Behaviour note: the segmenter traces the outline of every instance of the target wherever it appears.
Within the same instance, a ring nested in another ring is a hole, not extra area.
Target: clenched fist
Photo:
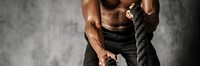
[[[100,51],[98,55],[97,53],[99,60],[99,66],[105,66],[106,64],[107,59],[110,57],[114,59],[114,60],[118,60],[117,59],[116,55],[109,51],[105,50],[101,51]]]
[[[145,12],[143,10],[139,5],[132,3],[130,7],[129,6],[129,10],[127,10],[126,14],[127,18],[132,19],[130,20],[135,19],[140,16],[145,16]]]

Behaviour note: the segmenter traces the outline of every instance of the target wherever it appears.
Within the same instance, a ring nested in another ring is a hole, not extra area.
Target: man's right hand
[[[102,50],[104,51],[100,51],[98,55],[97,53],[99,60],[99,66],[105,66],[106,64],[106,60],[110,57],[114,59],[116,61],[117,60],[117,56],[111,52],[106,50]]]

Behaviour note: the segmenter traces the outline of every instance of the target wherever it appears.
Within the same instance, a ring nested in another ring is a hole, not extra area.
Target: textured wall
[[[84,22],[81,11],[81,0],[0,0],[0,66],[81,66],[83,62],[83,57],[86,44],[83,35],[84,26]],[[160,23],[156,31],[155,30],[155,35],[152,41],[155,47],[162,66],[180,66],[181,63],[188,62],[187,59],[184,59],[187,55],[192,45],[190,40],[194,37],[192,32],[195,30],[194,25],[195,25],[192,20],[194,13],[189,13],[192,8],[190,8],[191,4],[188,4],[188,2],[193,4],[197,4],[197,3],[185,0],[160,0],[160,4],[161,8],[160,13]],[[120,66],[124,66],[124,61],[119,55],[120,59]]]

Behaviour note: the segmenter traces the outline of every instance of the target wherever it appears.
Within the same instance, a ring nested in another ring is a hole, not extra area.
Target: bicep
[[[82,0],[82,11],[84,18],[86,22],[95,22],[95,24],[96,24],[100,22],[100,5],[98,0]]]
[[[142,3],[141,4],[144,10],[147,14],[158,14],[159,12],[160,7],[159,4],[159,0],[142,0]]]

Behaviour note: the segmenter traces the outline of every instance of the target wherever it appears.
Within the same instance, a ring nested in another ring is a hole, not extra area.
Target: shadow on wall
[[[190,1],[186,0],[160,0],[161,9],[160,14],[160,23],[157,30],[156,29],[155,35],[153,41],[154,46],[157,48],[157,53],[161,62],[162,66],[186,66],[197,65],[198,63],[197,57],[198,55],[193,51],[198,51],[198,49],[196,49],[198,45],[197,41],[198,41],[197,39],[199,35],[197,35],[198,29],[197,27],[199,22],[196,14],[198,11],[195,10],[198,3],[197,4],[197,0]]]
[[[86,42],[83,36],[84,24],[85,24],[82,16],[81,9],[81,0],[0,0],[0,66],[81,66],[83,62],[84,50],[85,50]],[[186,50],[190,49],[188,43],[190,42],[184,40],[188,40],[194,36],[190,36],[190,30],[191,26],[186,26],[194,24],[188,22],[192,20],[192,15],[187,13],[188,11],[187,7],[186,0],[160,0],[161,9],[160,12],[160,23],[157,30],[156,29],[155,35],[152,42],[156,49],[162,66],[179,66],[183,59],[184,55],[182,55]],[[125,64],[124,63],[118,64],[120,65]],[[120,61],[124,61],[122,58]]]

